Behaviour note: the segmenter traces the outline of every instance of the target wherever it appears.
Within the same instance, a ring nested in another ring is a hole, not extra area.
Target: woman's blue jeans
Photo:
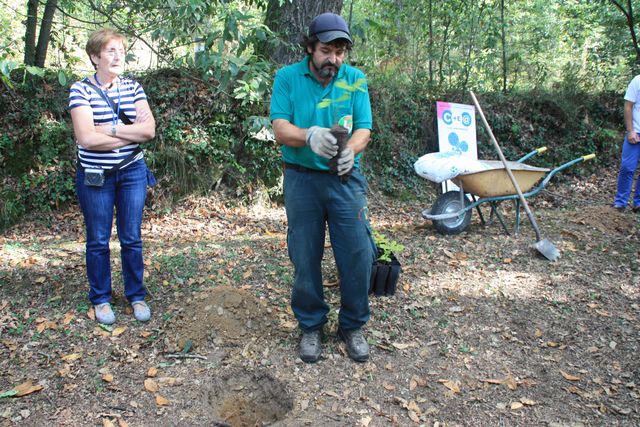
[[[622,150],[620,169],[618,178],[617,191],[614,202],[614,206],[619,207],[625,207],[627,206],[632,187],[634,175],[640,159],[640,143],[634,144],[630,144],[626,136],[625,137]],[[633,201],[633,207],[640,207],[640,177],[639,175],[636,185]]]
[[[90,287],[89,298],[94,305],[110,302],[112,290],[109,244],[115,207],[117,232],[121,248],[121,260],[125,294],[128,302],[142,301],[146,295],[143,279],[144,268],[142,250],[141,225],[148,181],[148,170],[145,163],[142,159],[105,178],[103,187],[93,187],[84,185],[84,169],[78,166],[76,177],[76,188],[86,227],[86,271]]]
[[[368,187],[364,176],[355,168],[347,183],[342,183],[337,175],[318,172],[303,172],[285,168],[284,179],[285,206],[288,222],[288,251],[295,270],[291,307],[303,331],[313,331],[321,328],[327,321],[329,307],[324,298],[321,266],[325,243],[325,230],[327,224],[340,280],[341,304],[339,314],[339,324],[342,329],[349,330],[360,328],[368,321],[370,315],[368,297],[371,270],[374,254],[374,246],[367,217],[368,211],[366,195]]]

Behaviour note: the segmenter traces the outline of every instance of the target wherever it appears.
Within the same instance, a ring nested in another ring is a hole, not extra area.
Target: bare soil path
[[[123,298],[117,239],[112,246],[117,322],[113,327],[97,326],[85,294],[82,220],[76,209],[49,216],[37,215],[0,236],[0,425],[59,426],[388,426],[631,426],[640,424],[640,366],[639,215],[608,209],[615,183],[611,172],[596,177],[559,181],[530,202],[544,233],[563,253],[558,263],[547,262],[529,247],[535,237],[525,218],[519,236],[506,236],[499,226],[482,227],[476,214],[469,230],[457,236],[441,236],[419,214],[432,200],[402,202],[371,194],[370,201],[372,227],[406,246],[399,256],[403,266],[398,292],[392,297],[371,297],[372,317],[366,329],[372,350],[369,363],[352,363],[335,334],[338,298],[337,275],[329,246],[325,258],[326,297],[333,307],[321,362],[307,365],[296,358],[298,334],[288,301],[293,276],[286,249],[286,223],[283,207],[235,207],[232,200],[193,199],[165,215],[149,215],[144,224],[146,279],[154,316],[148,324],[135,322]],[[512,210],[506,205],[506,218],[514,219]]]

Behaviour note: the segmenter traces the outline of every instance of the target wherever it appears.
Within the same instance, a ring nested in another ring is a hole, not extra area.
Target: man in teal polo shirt
[[[327,223],[340,280],[341,301],[338,334],[345,342],[348,354],[354,361],[365,362],[369,356],[369,348],[361,329],[369,319],[368,287],[375,250],[367,217],[367,183],[359,168],[360,156],[370,140],[372,118],[366,76],[359,70],[342,62],[353,44],[347,23],[334,13],[325,13],[314,18],[303,43],[307,56],[301,62],[281,68],[276,75],[273,88],[270,117],[277,142],[281,145],[284,173],[285,206],[288,220],[288,251],[295,270],[291,305],[302,332],[299,355],[304,362],[314,362],[320,359],[323,329],[330,308],[324,299],[321,268]],[[346,147],[338,153],[337,139],[330,130],[338,123],[349,131]],[[334,156],[336,166],[330,171],[329,162]]]

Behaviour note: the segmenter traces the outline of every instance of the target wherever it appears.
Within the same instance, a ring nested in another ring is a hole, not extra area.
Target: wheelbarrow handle
[[[541,184],[532,190],[527,193],[527,197],[536,194],[544,188],[545,188],[554,175],[563,170],[577,163],[593,159],[597,156],[593,153],[591,154],[585,155],[572,160],[552,170],[546,175]]]
[[[547,147],[543,146],[536,149],[530,152],[516,161],[519,163],[522,163],[535,155],[545,153],[543,152],[547,151]]]
[[[597,156],[594,154],[589,154],[574,159],[553,169],[547,173],[542,181],[536,186],[527,192],[523,194],[526,199],[534,196],[541,192],[545,188],[546,188],[552,178],[558,173],[571,166],[584,161],[593,159]],[[498,202],[508,200],[515,200],[519,198],[518,194],[510,195],[482,198],[466,208],[475,208],[477,205],[488,202]],[[445,218],[434,218],[437,219],[448,219],[449,217]],[[459,214],[463,212],[456,212]],[[430,218],[424,217],[430,219]]]

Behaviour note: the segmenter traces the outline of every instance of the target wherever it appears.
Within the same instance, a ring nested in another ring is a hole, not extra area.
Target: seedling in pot
[[[370,280],[369,291],[377,296],[389,296],[394,295],[397,285],[401,268],[400,263],[396,257],[396,254],[404,250],[404,246],[388,238],[382,234],[373,232],[373,235],[375,244],[378,252],[377,257],[372,266],[372,271]]]
[[[329,164],[330,171],[335,174],[338,170],[337,168],[338,164],[338,160],[342,152],[346,146],[351,129],[351,126],[347,127],[343,126],[340,122],[350,121],[351,116],[346,116],[341,118],[339,123],[334,125],[331,129],[331,134],[336,138],[338,150],[336,155],[330,159]],[[350,170],[344,174],[340,177],[342,182],[346,182],[349,178],[351,174],[351,170]]]
[[[375,244],[379,251],[377,260],[381,262],[391,263],[393,255],[401,252],[404,250],[404,246],[395,241],[392,240],[383,234],[375,232],[373,234]]]
[[[353,127],[352,116],[347,114],[345,115],[340,115],[339,119],[334,120],[334,124],[331,130],[332,135],[336,138],[338,150],[336,155],[329,160],[329,168],[332,173],[337,173],[337,161],[346,146]],[[343,79],[336,82],[335,87],[345,90],[337,99],[325,98],[317,104],[317,108],[326,108],[334,104],[339,104],[351,100],[351,93],[356,91],[367,92],[361,87],[366,83],[366,79],[359,79],[352,85],[350,85]],[[351,174],[350,170],[341,176],[341,180],[344,184],[348,180]],[[334,114],[338,115],[342,108],[337,107]]]

